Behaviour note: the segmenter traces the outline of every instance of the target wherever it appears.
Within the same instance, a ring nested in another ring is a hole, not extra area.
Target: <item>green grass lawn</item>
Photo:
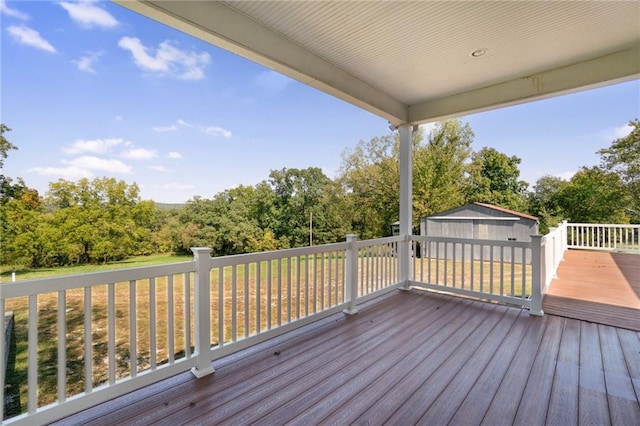
[[[135,257],[120,261],[103,264],[79,265],[51,268],[27,269],[16,270],[16,280],[23,280],[47,278],[57,276],[81,274],[110,270],[145,266],[172,263],[192,260],[193,256],[189,255],[155,254],[156,255],[141,256]],[[11,282],[12,267],[8,266],[0,266],[0,283]]]

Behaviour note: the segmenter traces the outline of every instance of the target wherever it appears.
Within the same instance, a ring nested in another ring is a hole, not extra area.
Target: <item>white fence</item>
[[[567,226],[568,248],[599,250],[640,253],[640,224],[597,224],[569,223]]]
[[[337,312],[355,313],[358,304],[403,285],[419,287],[522,306],[540,316],[542,296],[553,278],[567,248],[580,248],[640,252],[638,241],[639,225],[563,224],[545,236],[532,236],[530,242],[481,240],[412,236],[410,242],[414,252],[407,282],[403,282],[398,256],[409,240],[403,236],[361,241],[351,235],[342,243],[295,249],[213,258],[208,248],[194,248],[194,261],[165,265],[0,284],[0,319],[8,310],[15,314],[16,346],[16,372],[23,378],[20,383],[23,405],[22,413],[6,420],[2,424],[37,424],[55,420],[189,369],[198,377],[214,372],[211,361]],[[0,354],[5,352],[5,340],[0,338]],[[0,401],[5,400],[4,388],[0,388]],[[0,419],[5,415],[0,403]]]
[[[556,277],[556,273],[561,261],[568,246],[567,241],[567,237],[568,223],[565,221],[555,228],[550,228],[549,233],[542,238],[541,246],[541,276],[542,294],[544,294],[552,280]]]
[[[412,286],[468,296],[526,307],[534,314],[541,314],[541,289],[540,270],[542,236],[533,235],[530,242],[488,240],[419,236],[412,236],[414,258],[411,281]]]
[[[193,261],[165,265],[0,284],[0,318],[9,310],[14,311],[17,342],[15,374],[25,378],[19,385],[22,391],[23,413],[6,420],[2,424],[40,424],[55,420],[189,369],[198,377],[213,372],[212,361],[220,357],[340,311],[357,312],[357,304],[399,287],[398,243],[405,239],[398,237],[360,241],[350,235],[347,242],[313,247],[213,258],[208,248],[195,248]],[[0,353],[4,352],[5,340],[0,338]],[[0,418],[4,417],[4,405],[0,403]],[[4,389],[0,389],[0,401],[4,400]]]

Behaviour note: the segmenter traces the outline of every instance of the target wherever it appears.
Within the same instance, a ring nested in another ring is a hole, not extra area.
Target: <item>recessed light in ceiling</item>
[[[472,52],[471,52],[470,56],[475,58],[480,57],[486,54],[487,53],[487,49],[478,49]]]

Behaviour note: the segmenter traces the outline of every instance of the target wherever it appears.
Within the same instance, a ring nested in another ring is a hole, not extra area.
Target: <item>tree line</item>
[[[223,191],[209,199],[196,196],[179,208],[162,209],[153,201],[141,199],[138,185],[106,177],[73,182],[62,179],[51,183],[43,196],[19,179],[15,180],[0,174],[0,261],[2,265],[21,265],[32,268],[106,262],[153,253],[190,253],[190,247],[205,246],[213,248],[213,255],[226,255],[344,241],[346,233],[355,233],[364,239],[390,235],[390,225],[399,218],[399,141],[396,133],[358,142],[354,149],[344,151],[338,176],[332,180],[318,168],[272,170],[267,179],[253,186],[241,186]],[[472,202],[485,202],[540,217],[542,233],[564,219],[576,222],[609,223],[640,223],[640,121],[630,121],[631,132],[600,151],[601,165],[585,166],[569,180],[548,176],[541,177],[529,191],[529,184],[520,179],[520,159],[487,147],[472,151],[474,134],[469,124],[459,119],[450,119],[436,124],[428,136],[420,129],[413,136],[413,214],[416,231],[419,218]],[[10,129],[2,123],[0,130],[0,169],[10,150],[18,149],[4,137]]]

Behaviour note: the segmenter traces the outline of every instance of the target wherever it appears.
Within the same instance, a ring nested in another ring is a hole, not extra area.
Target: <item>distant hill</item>
[[[160,210],[167,210],[178,209],[184,206],[184,204],[179,204],[161,203],[156,203],[157,208]]]

